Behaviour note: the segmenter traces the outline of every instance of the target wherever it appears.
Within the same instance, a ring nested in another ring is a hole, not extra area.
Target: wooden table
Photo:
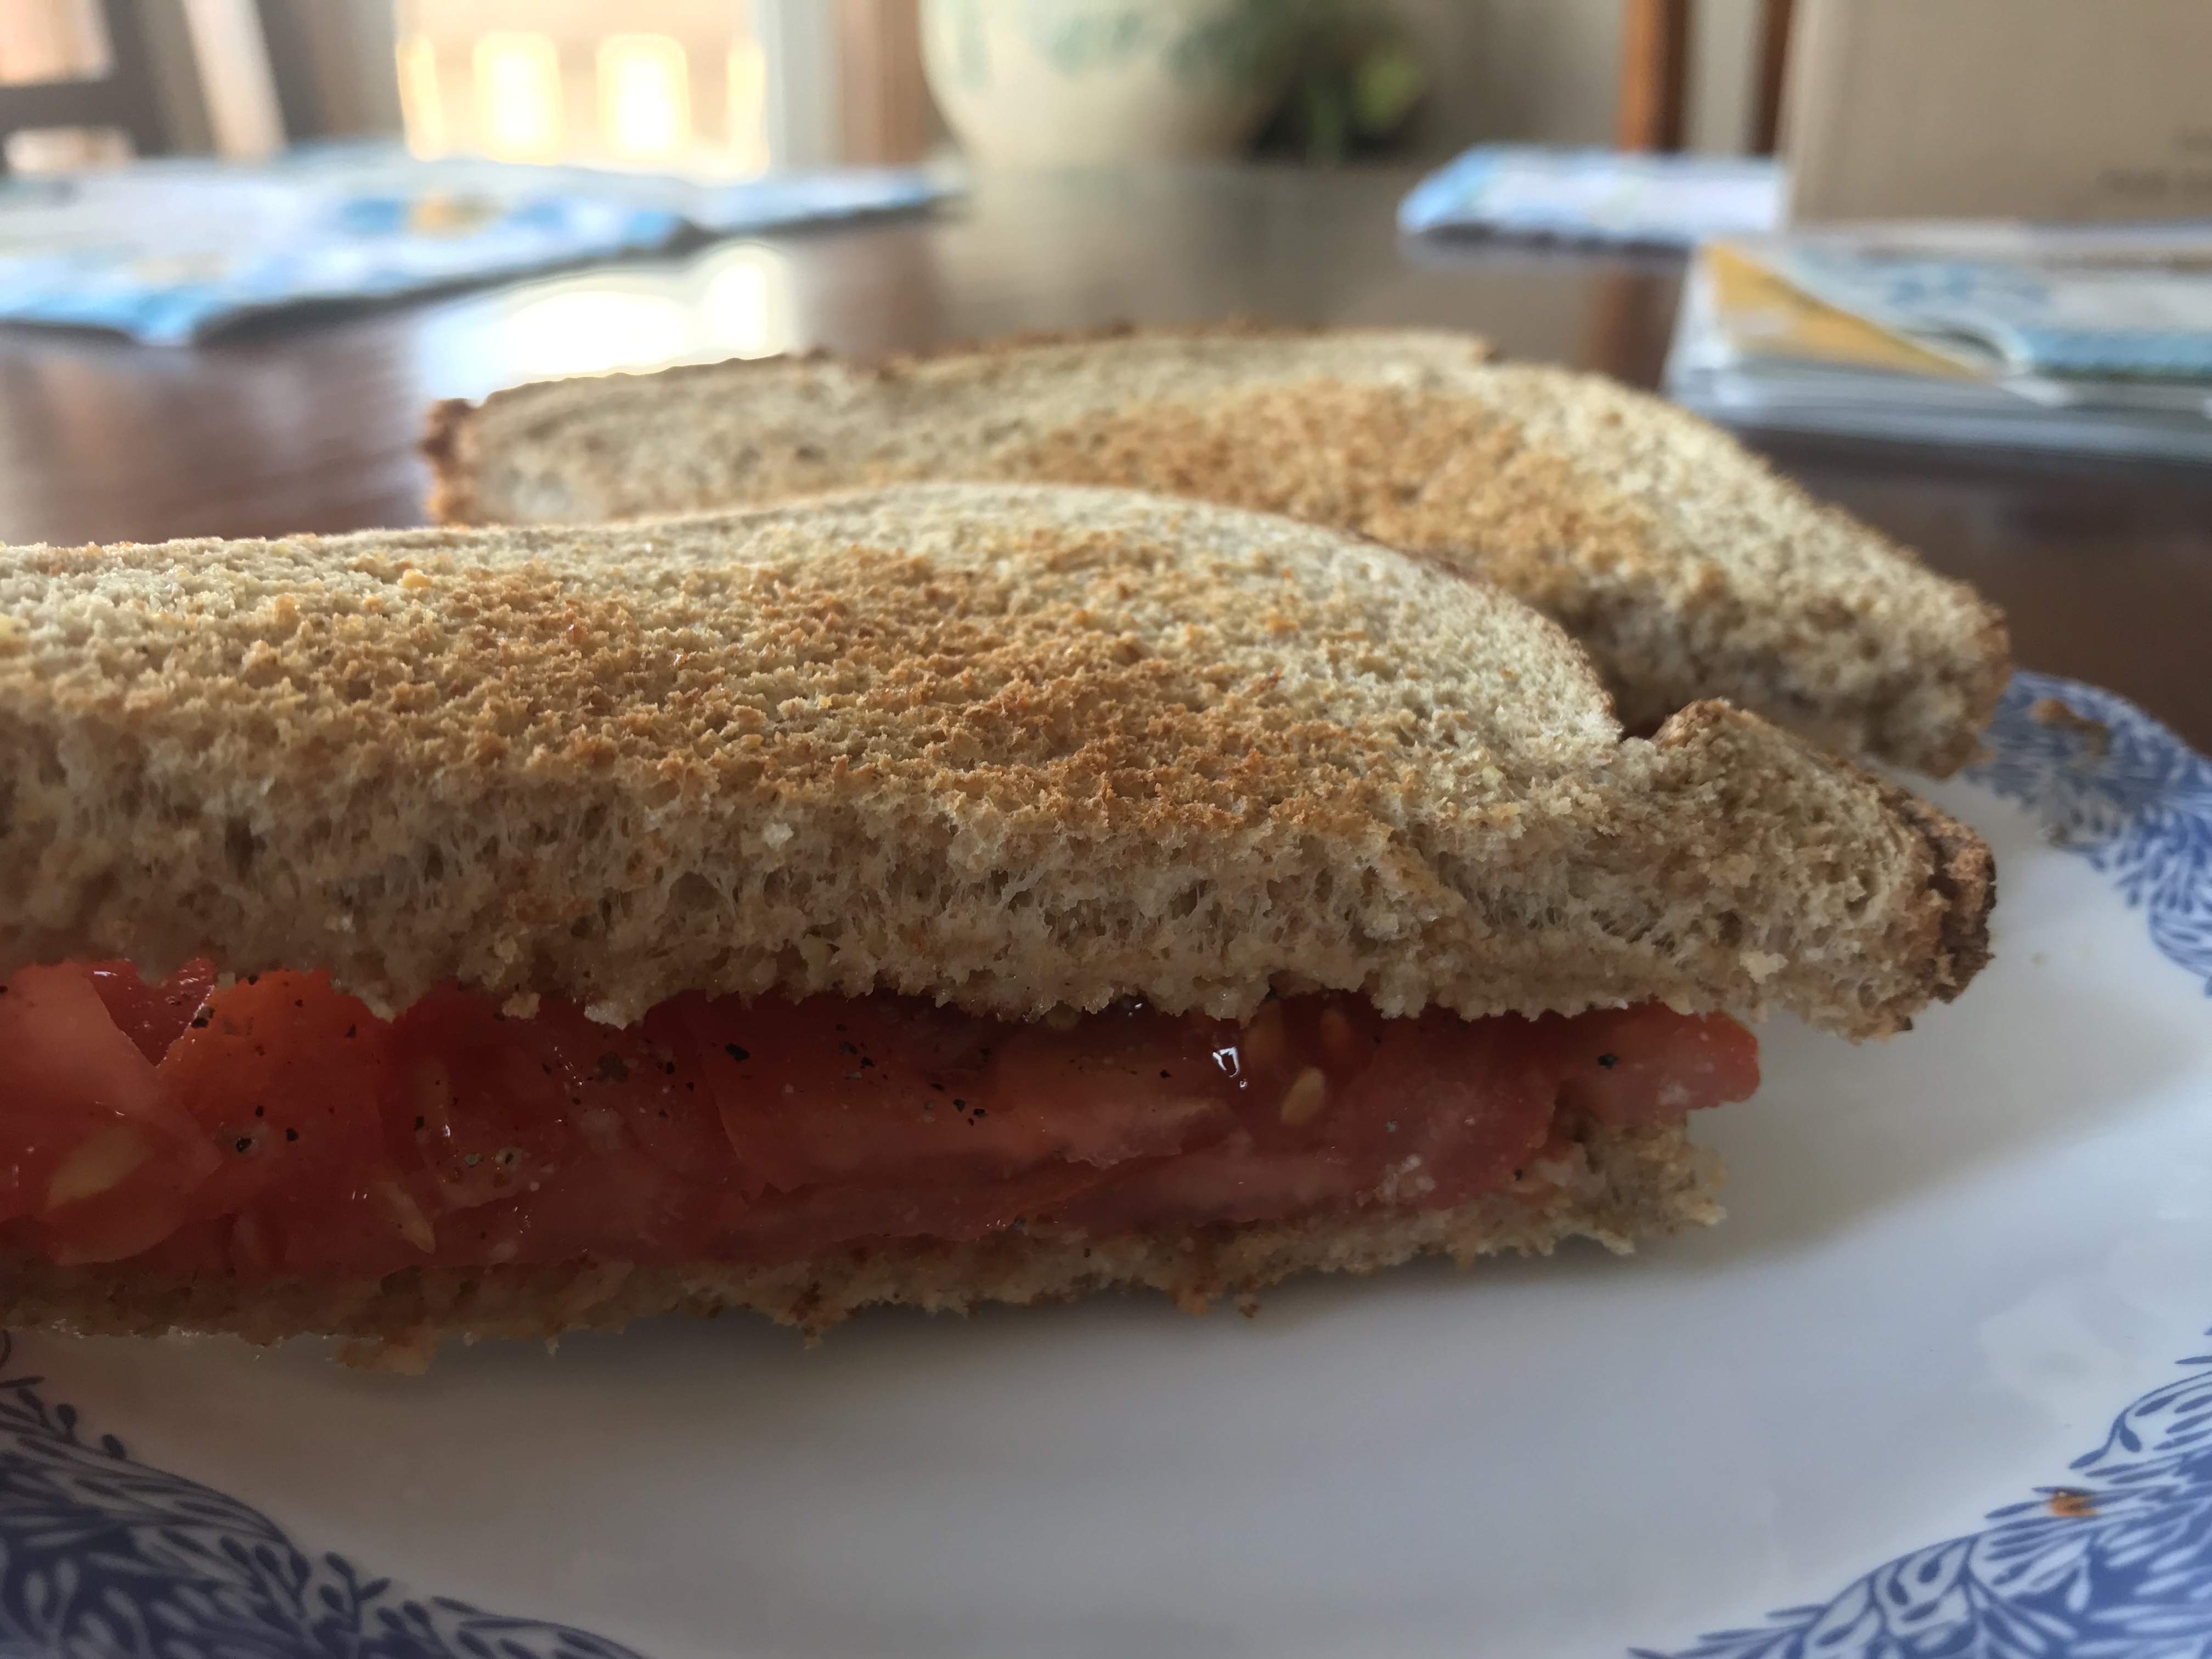
[[[1251,314],[1291,320],[1443,325],[1486,331],[1512,355],[1578,363],[1649,386],[1659,375],[1679,282],[1675,261],[1509,247],[1402,248],[1391,215],[1410,173],[1226,170],[999,178],[933,216],[805,232],[341,318],[269,319],[194,350],[147,349],[96,337],[0,329],[0,539],[74,541],[266,533],[419,523],[425,475],[412,450],[425,402],[554,373],[817,344],[863,354],[1015,330]],[[2008,610],[2021,662],[2119,689],[2212,751],[2212,469],[2122,465],[1856,442],[1777,438],[1754,441],[1783,469],[1978,586]]]

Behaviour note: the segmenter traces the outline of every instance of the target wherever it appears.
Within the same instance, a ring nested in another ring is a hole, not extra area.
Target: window
[[[752,7],[742,0],[398,0],[398,66],[408,143],[416,154],[477,153],[515,161],[563,161],[727,176],[757,172],[768,164],[771,55],[752,29]]]

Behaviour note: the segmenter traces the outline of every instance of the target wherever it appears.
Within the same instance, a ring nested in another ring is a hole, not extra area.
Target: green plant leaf
[[[1411,113],[1426,88],[1425,69],[1411,46],[1402,42],[1388,42],[1370,52],[1354,68],[1351,83],[1351,123],[1362,137],[1383,137],[1395,131]]]

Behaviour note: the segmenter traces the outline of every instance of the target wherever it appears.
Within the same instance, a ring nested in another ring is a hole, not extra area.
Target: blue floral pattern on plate
[[[2104,1443],[2070,1466],[2079,1480],[1992,1512],[1984,1531],[1935,1543],[1875,1568],[1826,1602],[1778,1610],[1764,1626],[1719,1632],[1668,1656],[1639,1648],[1637,1659],[2173,1659],[2212,1656],[2212,1354],[2182,1360],[2189,1373],[2136,1401],[2118,1417]],[[2112,692],[2024,672],[2009,684],[1985,741],[1990,755],[1966,775],[2040,815],[2047,838],[2113,878],[2130,906],[2143,908],[2157,949],[2212,991],[2212,763]]]
[[[2024,672],[2010,683],[1985,741],[1990,756],[1966,775],[1996,793],[2038,811],[2051,842],[2086,856],[2093,866],[2113,877],[2128,904],[2146,909],[2152,939],[2162,953],[2212,989],[2212,761],[2191,750],[2160,724],[2112,692]]]
[[[39,1376],[0,1375],[0,1655],[76,1659],[640,1659],[623,1645],[554,1623],[493,1614],[447,1597],[411,1597],[333,1553],[310,1557],[271,1519],[237,1499],[132,1459],[115,1436],[88,1437],[73,1407],[51,1404],[39,1393]],[[0,1374],[13,1358],[13,1340],[0,1333]]]
[[[7,1375],[13,1345],[0,1334],[0,1655],[118,1659],[640,1659],[629,1648],[567,1626],[489,1613],[451,1598],[412,1595],[335,1553],[310,1554],[270,1518],[239,1500],[134,1460],[113,1435],[89,1436],[73,1407],[47,1402],[35,1375]],[[1908,1553],[1858,1578],[1827,1602],[1778,1611],[1765,1626],[1710,1635],[1672,1659],[2204,1659],[2212,1655],[2212,1354],[2183,1360],[2188,1372],[2123,1411],[2102,1445],[2074,1462],[2075,1482],[1994,1512],[1985,1529]],[[2024,672],[2009,687],[1988,738],[1991,756],[1969,775],[2041,815],[2048,835],[2113,878],[2165,955],[2212,989],[2212,764],[2112,693]]]
[[[1826,1603],[1778,1611],[1766,1627],[1714,1633],[1671,1659],[2199,1659],[2212,1649],[2212,1354],[2183,1360],[2191,1373],[2141,1398],[2117,1418],[2103,1445],[2074,1462],[2080,1485],[2039,1489],[2035,1498],[1994,1511],[1983,1532],[1943,1541],[1903,1556],[1861,1577]],[[1638,1659],[1662,1657],[1638,1649]]]

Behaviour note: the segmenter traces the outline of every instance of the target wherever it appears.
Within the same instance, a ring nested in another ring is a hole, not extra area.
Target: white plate
[[[1960,1655],[2202,1656],[2212,1634],[2212,1361],[2197,1358],[2212,1299],[2212,767],[2109,693],[2022,676],[2008,696],[1988,767],[1936,794],[1987,835],[2001,860],[1996,960],[1965,998],[1893,1043],[1862,1048],[1782,1024],[1765,1032],[1766,1088],[1703,1126],[1735,1166],[1727,1224],[1617,1261],[1592,1248],[1460,1273],[1441,1266],[1282,1288],[1255,1317],[1188,1318],[1150,1297],[959,1319],[866,1316],[813,1351],[763,1322],[661,1322],[614,1337],[453,1352],[417,1381],[341,1370],[320,1350],[19,1337],[0,1385],[0,1654],[530,1658],[617,1655],[1051,1659],[1694,1654],[1711,1659]],[[2108,742],[2036,708],[2051,696],[2103,723]]]

